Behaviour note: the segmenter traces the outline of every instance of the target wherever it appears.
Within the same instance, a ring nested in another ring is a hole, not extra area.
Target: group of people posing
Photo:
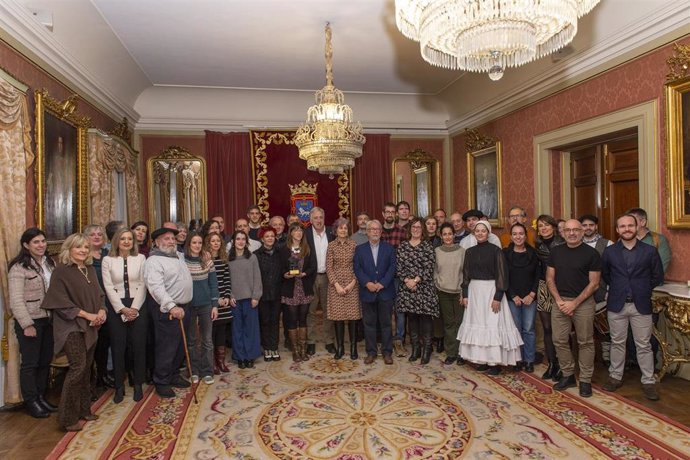
[[[536,356],[535,318],[537,310],[543,327],[543,348],[549,363],[543,378],[555,379],[557,391],[576,386],[570,342],[579,344],[580,395],[591,396],[595,294],[604,289],[610,327],[610,377],[604,388],[613,392],[621,385],[628,323],[632,328],[645,395],[658,399],[653,379],[651,290],[664,279],[657,234],[649,245],[644,243],[646,218],[639,209],[619,217],[616,227],[620,240],[600,251],[591,246],[590,216],[566,221],[560,237],[558,221],[548,215],[538,216],[535,229],[525,225],[526,213],[520,206],[510,209],[508,232],[499,239],[480,210],[452,214],[448,222],[443,209],[424,219],[410,216],[409,203],[385,203],[380,221],[363,212],[356,216],[357,230],[352,233],[350,221],[340,217],[327,229],[323,208],[312,207],[307,226],[295,216],[273,216],[262,226],[264,217],[257,205],[249,207],[246,218],[237,219],[233,234],[226,234],[223,216],[215,216],[198,228],[168,222],[150,234],[147,223],[92,225],[64,240],[56,263],[48,253],[44,231],[33,227],[22,234],[20,253],[9,264],[10,303],[21,353],[20,385],[27,410],[33,417],[45,417],[57,409],[59,425],[67,431],[81,430],[80,420],[94,420],[90,408],[93,386],[108,379],[108,361],[111,356],[115,404],[125,398],[125,379],[128,374],[135,402],[143,397],[142,384],[151,381],[160,397],[169,398],[192,383],[214,384],[214,376],[228,371],[227,347],[232,348],[232,359],[241,368],[251,368],[262,354],[265,361],[280,360],[279,339],[282,318],[285,340],[295,362],[307,361],[315,354],[313,314],[320,309],[323,316],[321,336],[336,361],[345,356],[345,328],[349,337],[349,359],[359,359],[357,341],[364,335],[366,366],[382,355],[385,364],[393,364],[393,355],[428,365],[435,343],[437,352],[445,351],[444,365],[476,363],[479,370],[497,375],[503,365],[533,373]],[[69,364],[58,408],[45,399],[50,362],[55,354],[66,354]],[[185,358],[185,336],[189,347],[189,380],[179,373]]]

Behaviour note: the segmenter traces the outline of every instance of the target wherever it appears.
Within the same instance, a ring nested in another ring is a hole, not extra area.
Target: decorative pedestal
[[[655,328],[654,333],[660,344],[661,354],[661,367],[657,375],[657,381],[661,380],[667,372],[688,379],[690,375],[687,367],[682,365],[690,363],[690,289],[687,285],[679,283],[669,283],[655,289],[653,300],[654,313],[659,313],[659,321]]]

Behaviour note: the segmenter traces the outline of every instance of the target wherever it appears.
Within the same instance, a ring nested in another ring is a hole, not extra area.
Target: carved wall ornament
[[[476,129],[465,129],[465,146],[467,152],[475,152],[495,145],[497,140],[487,135],[482,134]]]
[[[653,298],[654,313],[660,313],[659,329],[663,327],[663,332],[655,327],[654,334],[659,341],[662,354],[661,368],[656,376],[659,382],[666,373],[676,374],[680,369],[680,365],[690,363],[690,303],[688,299],[670,295],[660,295]],[[670,366],[674,366],[673,370],[669,373]]]
[[[128,145],[132,146],[132,134],[129,128],[129,125],[127,117],[123,117],[122,121],[111,131],[108,133],[118,137],[125,141]]]
[[[690,45],[686,45],[675,43],[673,49],[674,55],[667,59],[667,64],[669,67],[669,72],[666,78],[667,83],[690,76]]]
[[[432,163],[436,162],[436,159],[421,149],[414,149],[416,150],[409,152],[401,159],[409,162],[412,169],[418,169]]]

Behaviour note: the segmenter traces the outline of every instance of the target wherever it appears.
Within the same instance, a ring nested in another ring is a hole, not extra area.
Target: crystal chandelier
[[[332,177],[352,168],[356,159],[362,155],[362,148],[365,141],[360,122],[354,123],[351,108],[344,103],[344,96],[341,90],[334,87],[333,82],[331,31],[330,25],[327,23],[325,28],[326,38],[325,56],[326,60],[326,86],[315,93],[316,105],[311,106],[308,110],[306,123],[299,127],[295,135],[294,142],[299,150],[299,157],[307,162],[307,168]]]
[[[395,0],[396,20],[397,27],[406,37],[419,42],[423,59],[433,65],[454,70],[458,69],[475,72],[488,72],[492,80],[500,80],[506,67],[516,67],[554,52],[569,44],[577,33],[577,19],[588,13],[601,0]]]

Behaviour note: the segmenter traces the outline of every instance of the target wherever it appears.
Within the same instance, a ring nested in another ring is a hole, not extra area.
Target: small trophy
[[[301,272],[300,268],[299,267],[299,262],[298,260],[294,258],[290,258],[289,263],[289,275],[296,276],[298,276]]]

